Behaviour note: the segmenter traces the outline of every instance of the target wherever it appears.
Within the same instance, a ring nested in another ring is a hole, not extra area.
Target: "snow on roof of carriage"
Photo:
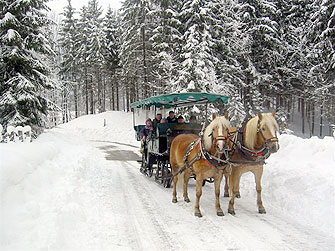
[[[224,95],[196,92],[190,92],[188,93],[177,93],[161,95],[152,97],[139,101],[135,102],[130,105],[131,108],[139,108],[145,106],[149,107],[154,105],[156,107],[163,107],[167,108],[174,107],[191,105],[196,104],[204,104],[208,102],[213,102],[220,101],[226,104],[228,101],[229,97]]]

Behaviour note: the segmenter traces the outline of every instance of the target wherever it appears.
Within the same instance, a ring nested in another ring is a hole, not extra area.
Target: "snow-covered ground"
[[[180,199],[177,204],[171,204],[172,189],[166,189],[141,174],[137,162],[138,144],[135,140],[132,124],[132,115],[121,112],[108,112],[102,114],[84,116],[46,132],[32,143],[0,144],[0,250],[7,250],[335,250],[335,244],[335,141],[332,137],[304,139],[290,135],[280,135],[280,150],[269,158],[265,167],[263,179],[263,203],[268,213],[263,215],[257,214],[255,186],[251,173],[244,175],[241,182],[241,198],[235,202],[236,216],[232,216],[227,213],[229,199],[221,197],[221,205],[225,212],[224,218],[215,215],[213,184],[205,184],[200,204],[204,218],[194,217],[195,181],[191,181],[189,187],[191,203],[187,204]]]

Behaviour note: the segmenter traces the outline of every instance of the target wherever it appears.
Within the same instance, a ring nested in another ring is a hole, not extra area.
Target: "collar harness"
[[[232,133],[237,135],[232,142],[234,147],[233,148],[233,153],[235,149],[236,148],[246,161],[242,162],[235,162],[241,164],[245,163],[252,164],[265,164],[265,161],[270,155],[271,154],[269,150],[269,143],[274,142],[278,142],[278,140],[277,136],[267,139],[264,136],[260,127],[260,120],[258,120],[257,127],[257,134],[260,134],[264,142],[263,147],[260,149],[255,151],[246,147],[244,143],[244,129],[246,125],[250,118],[247,118],[244,122],[242,127],[236,132]]]

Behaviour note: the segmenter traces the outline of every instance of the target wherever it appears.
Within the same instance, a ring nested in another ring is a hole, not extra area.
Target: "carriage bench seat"
[[[167,136],[167,132],[170,130],[174,130],[172,129],[177,125],[179,124],[175,123],[167,123],[165,124],[157,124],[157,136],[159,137],[163,136]]]
[[[182,124],[174,123],[169,123],[165,124],[158,124],[157,127],[157,133],[158,137],[165,136],[167,136],[169,130],[173,137],[174,136],[184,133],[190,133],[199,134],[201,130],[201,125],[196,123],[186,123]]]

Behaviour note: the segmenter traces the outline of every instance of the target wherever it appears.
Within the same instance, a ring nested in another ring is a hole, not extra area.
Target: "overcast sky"
[[[67,5],[68,1],[66,0],[51,0],[48,2],[48,6],[53,10],[58,13],[59,13],[63,12],[63,8]],[[98,0],[100,6],[105,10],[107,9],[110,4],[110,8],[117,9],[121,7],[121,1],[123,0]],[[75,11],[79,11],[82,6],[87,4],[89,0],[71,0],[71,1],[72,6],[77,10]]]

